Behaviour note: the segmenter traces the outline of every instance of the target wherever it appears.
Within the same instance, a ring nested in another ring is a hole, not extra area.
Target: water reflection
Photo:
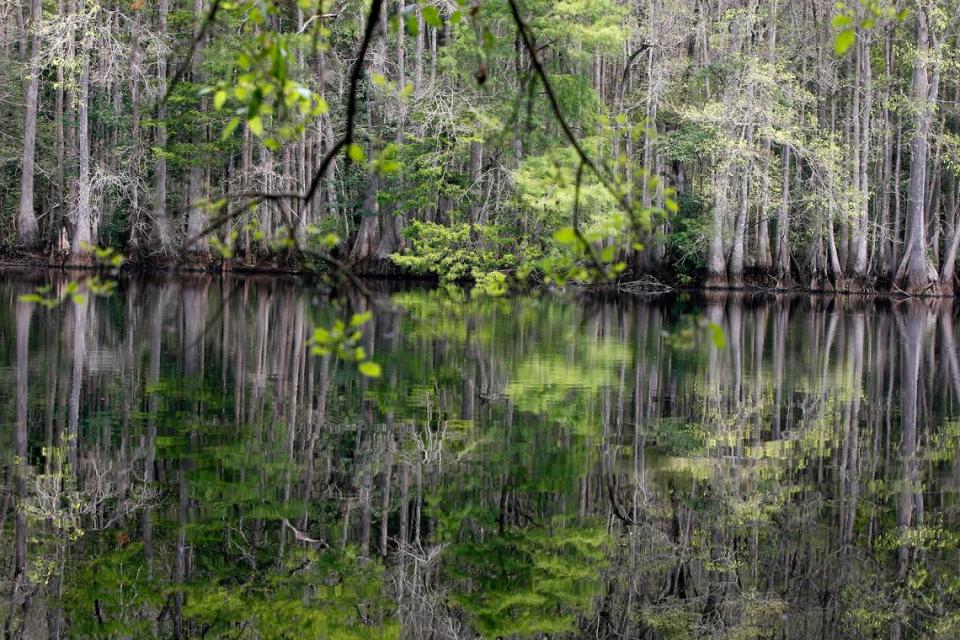
[[[310,355],[305,345],[313,328],[367,307],[361,298],[338,305],[293,281],[200,278],[124,281],[113,298],[84,300],[49,311],[17,299],[37,283],[6,277],[0,285],[0,410],[11,429],[3,430],[2,621],[6,637],[448,638],[567,635],[612,638],[791,638],[954,637],[960,633],[960,538],[957,502],[960,370],[952,308],[942,303],[868,303],[842,299],[710,297],[705,300],[487,300],[416,289],[392,294],[397,311],[378,312],[363,341],[385,373],[376,382],[360,378],[353,364]],[[724,327],[725,345],[690,327],[698,315]]]

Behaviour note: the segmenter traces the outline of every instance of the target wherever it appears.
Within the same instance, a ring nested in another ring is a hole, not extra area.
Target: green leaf
[[[215,93],[214,97],[213,102],[214,109],[219,111],[225,104],[228,96],[226,90],[220,90]]]
[[[426,6],[422,8],[424,20],[426,24],[434,28],[440,28],[442,25],[442,19],[436,7],[432,6]]]
[[[835,51],[837,55],[842,55],[856,42],[856,33],[851,29],[846,29],[840,32],[837,37],[834,44]]]
[[[372,312],[367,312],[357,313],[352,316],[350,326],[353,327],[357,327],[367,322],[372,319]]]
[[[263,132],[263,127],[262,120],[260,116],[255,116],[247,121],[247,125],[250,130],[255,136],[260,137]]]
[[[360,163],[365,160],[365,154],[363,150],[358,144],[352,143],[347,148],[347,154],[350,159],[355,162]]]
[[[405,20],[406,30],[411,36],[415,37],[419,35],[419,25],[415,15],[411,13],[412,14],[407,15]]]
[[[845,28],[849,27],[853,22],[853,20],[851,16],[847,14],[840,14],[835,16],[833,20],[833,26],[838,29]]]
[[[358,367],[361,374],[366,377],[372,378],[376,378],[380,377],[382,372],[380,365],[372,361],[363,361]]]
[[[240,123],[240,117],[233,117],[228,123],[222,132],[221,139],[225,140],[225,139],[229,138]]]
[[[577,241],[577,236],[575,230],[571,227],[563,227],[555,232],[553,237],[557,241],[564,244],[571,244]]]
[[[712,322],[707,326],[712,342],[717,349],[724,349],[726,342],[725,331],[717,324]]]

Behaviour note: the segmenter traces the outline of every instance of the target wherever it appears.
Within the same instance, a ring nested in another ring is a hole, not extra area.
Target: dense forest
[[[96,261],[95,247],[111,247],[136,264],[214,267],[343,265],[358,273],[428,275],[500,288],[530,278],[540,281],[590,280],[595,272],[622,285],[807,287],[815,290],[953,294],[960,233],[960,75],[960,7],[956,0],[767,0],[505,0],[469,2],[217,0],[3,0],[0,4],[0,120],[0,246],[6,254],[80,265]]]

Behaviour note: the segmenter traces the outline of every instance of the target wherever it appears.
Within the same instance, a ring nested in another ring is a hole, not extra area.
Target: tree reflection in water
[[[828,638],[954,636],[960,633],[957,506],[960,371],[952,309],[946,302],[860,302],[850,298],[564,299],[558,298],[472,299],[466,294],[413,289],[390,293],[396,309],[377,313],[364,336],[366,350],[385,372],[379,380],[362,379],[352,364],[308,354],[311,330],[366,307],[358,298],[338,306],[294,281],[196,278],[122,281],[118,295],[45,310],[17,299],[37,283],[7,277],[0,285],[0,407],[9,429],[3,431],[2,622],[6,637],[453,638],[479,636]],[[697,315],[724,327],[725,345],[688,329]]]

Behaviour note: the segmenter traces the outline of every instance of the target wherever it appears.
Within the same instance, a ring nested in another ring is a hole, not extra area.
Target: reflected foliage
[[[63,283],[8,279],[0,285],[0,405],[4,423],[2,464],[0,621],[9,637],[186,638],[456,638],[489,637],[798,638],[953,637],[960,633],[957,474],[960,367],[952,309],[942,303],[880,303],[812,297],[491,298],[454,289],[377,291],[378,302],[348,292],[335,301],[297,281],[233,277],[119,281],[116,293],[48,307],[20,296],[40,286],[63,287]],[[383,370],[373,379],[329,348],[317,350],[314,329],[354,317],[364,321],[363,335],[343,335]],[[690,327],[722,329],[723,341]],[[371,319],[368,309],[389,300]]]

